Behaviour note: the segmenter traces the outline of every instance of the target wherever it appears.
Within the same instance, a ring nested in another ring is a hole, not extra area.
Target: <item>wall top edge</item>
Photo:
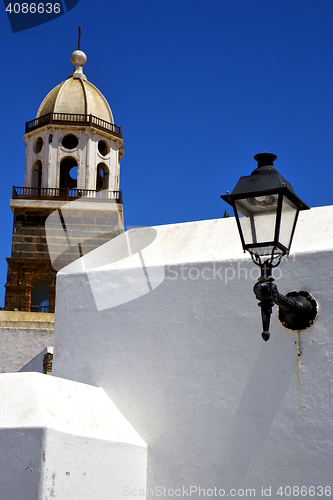
[[[40,313],[36,312],[16,311],[0,311],[0,324],[4,324],[4,325],[8,322],[17,322],[50,323],[54,323],[54,313]]]
[[[116,271],[122,269],[135,269],[142,265],[139,252],[145,263],[146,267],[179,265],[197,263],[208,263],[231,261],[251,262],[250,256],[243,252],[235,220],[231,218],[207,220],[151,227],[132,229],[108,242],[59,271],[59,275],[82,273],[89,271]],[[333,206],[328,207],[318,207],[300,213],[299,219],[291,249],[291,255],[333,251]]]

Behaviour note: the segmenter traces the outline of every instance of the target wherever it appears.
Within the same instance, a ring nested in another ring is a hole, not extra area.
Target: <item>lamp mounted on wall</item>
[[[272,268],[279,265],[282,257],[289,254],[299,212],[310,208],[295,193],[289,182],[285,180],[273,166],[273,162],[277,159],[276,155],[265,152],[253,157],[259,164],[251,175],[240,178],[231,194],[222,195],[221,198],[233,207],[240,236],[244,251],[248,251],[252,258],[253,262],[261,268],[261,276],[254,286],[254,292],[261,308],[263,328],[262,337],[266,342],[270,336],[269,329],[270,317],[274,303],[279,306],[279,318],[283,325],[290,329],[298,331],[310,327],[317,314],[317,305],[315,299],[307,292],[292,292],[284,296],[279,293],[272,277]]]

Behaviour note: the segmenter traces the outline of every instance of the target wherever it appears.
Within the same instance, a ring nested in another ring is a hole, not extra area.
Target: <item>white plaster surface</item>
[[[46,500],[55,498],[61,500],[67,498],[90,500],[94,498],[101,500],[117,499],[122,497],[121,485],[129,481],[134,481],[136,488],[144,488],[146,475],[146,445],[137,433],[120,413],[101,388],[91,386],[36,373],[0,374],[0,398],[2,402],[0,416],[0,458],[1,464],[0,487],[0,498],[6,500]]]
[[[192,487],[211,488],[256,488],[256,496],[260,497],[261,487],[272,487],[272,499],[282,498],[275,493],[280,486],[329,486],[331,482],[331,466],[333,462],[332,365],[333,340],[330,326],[332,322],[333,207],[319,207],[301,214],[292,247],[293,254],[276,269],[275,276],[279,291],[306,290],[318,300],[319,314],[313,326],[300,334],[302,356],[298,358],[295,345],[296,334],[282,327],[277,318],[277,307],[274,307],[271,324],[271,340],[262,342],[260,310],[252,290],[258,276],[258,269],[242,251],[234,218],[156,227],[160,253],[151,252],[145,262],[147,273],[156,267],[165,266],[165,280],[149,293],[139,295],[142,278],[138,278],[142,261],[128,261],[128,250],[115,247],[117,239],[102,246],[58,273],[53,373],[58,376],[102,387],[118,408],[148,444],[148,489]],[[89,278],[90,271],[102,285],[108,281],[116,287],[125,273],[129,277],[131,268],[133,277],[130,286],[139,290],[137,299],[99,311]],[[141,246],[144,229],[138,231],[137,249]]]
[[[19,370],[46,347],[53,345],[54,313],[40,313],[16,311],[0,311],[0,373],[16,372]]]

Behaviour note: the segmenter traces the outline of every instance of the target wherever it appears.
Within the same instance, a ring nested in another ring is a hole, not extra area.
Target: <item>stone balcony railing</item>
[[[50,112],[26,123],[25,132],[26,133],[49,124],[60,125],[64,125],[91,126],[107,132],[119,138],[122,138],[121,127],[90,114],[54,113]]]
[[[107,201],[113,201],[118,203],[122,203],[122,191],[103,190],[99,191],[75,188],[47,188],[21,187],[13,186],[12,199],[33,199],[48,200],[52,199],[57,200],[71,201],[80,198],[86,198]]]

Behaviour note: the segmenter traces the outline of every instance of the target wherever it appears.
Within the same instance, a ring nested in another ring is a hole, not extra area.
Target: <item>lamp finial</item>
[[[272,166],[277,157],[275,154],[268,153],[265,151],[264,153],[260,153],[254,156],[254,160],[258,162],[258,167],[267,166],[267,165]]]

